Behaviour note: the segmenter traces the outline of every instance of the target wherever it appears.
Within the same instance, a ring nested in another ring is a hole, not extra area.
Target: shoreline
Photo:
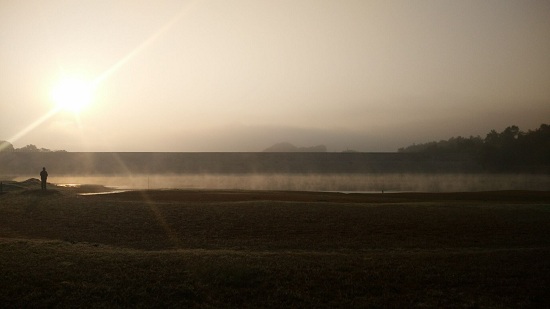
[[[79,184],[54,184],[48,183],[48,193],[58,192],[62,194],[73,194],[87,198],[121,199],[139,201],[147,200],[152,201],[193,202],[199,201],[208,202],[255,201],[263,200],[280,201],[315,202],[338,202],[371,203],[449,201],[515,202],[523,203],[532,202],[550,202],[550,191],[538,190],[506,190],[439,192],[415,191],[342,191],[310,190],[275,190],[256,189],[182,188],[147,189],[123,189],[101,185]],[[3,182],[1,193],[4,195],[11,192],[27,193],[32,194],[41,193],[39,180],[32,178],[21,182],[13,181]]]
[[[550,175],[530,174],[474,174],[462,173],[458,174],[440,173],[433,174],[421,173],[360,174],[313,174],[277,173],[219,174],[206,173],[190,174],[177,174],[138,174],[111,176],[107,175],[53,175],[47,179],[52,183],[69,186],[91,186],[95,185],[107,188],[103,191],[134,189],[224,189],[264,190],[295,191],[346,192],[355,193],[364,192],[368,193],[389,192],[462,192],[485,191],[520,190],[546,191],[550,189]],[[25,182],[34,175],[16,177],[10,181]],[[99,192],[95,188],[92,192]]]
[[[492,202],[499,203],[503,202],[524,203],[550,203],[550,191],[522,191],[518,190],[500,191],[465,192],[451,192],[441,193],[419,192],[393,193],[345,193],[333,192],[299,191],[255,190],[206,190],[172,189],[158,190],[128,190],[102,194],[79,195],[86,198],[109,199],[142,202],[232,202],[263,201],[341,203],[396,203],[429,202]]]

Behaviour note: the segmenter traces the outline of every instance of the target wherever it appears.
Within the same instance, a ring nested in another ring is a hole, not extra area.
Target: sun
[[[63,78],[56,84],[52,90],[52,98],[58,109],[68,111],[77,114],[81,112],[85,107],[89,105],[92,100],[93,91],[93,87],[92,83],[86,81],[78,78]]]

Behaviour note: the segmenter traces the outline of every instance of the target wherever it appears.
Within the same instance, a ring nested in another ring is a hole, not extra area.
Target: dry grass
[[[240,191],[149,191],[100,196],[77,196],[70,189],[45,192],[37,190],[14,191],[0,196],[0,301],[4,307],[182,307],[445,307],[488,308],[549,307],[550,299],[547,292],[550,285],[550,201],[548,192],[504,192],[456,194],[379,195],[349,195],[322,193]]]

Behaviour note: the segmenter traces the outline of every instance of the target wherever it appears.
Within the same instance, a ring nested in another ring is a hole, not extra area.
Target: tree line
[[[64,150],[52,150],[45,148],[38,148],[36,145],[30,144],[20,148],[16,148],[10,143],[6,141],[0,141],[0,152],[4,151],[7,152],[67,152]]]
[[[492,130],[483,138],[479,136],[471,136],[467,138],[459,136],[444,140],[412,145],[403,148],[399,148],[397,152],[408,153],[423,153],[436,156],[441,155],[458,154],[469,156],[478,162],[484,169],[496,171],[503,171],[526,170],[545,172],[550,172],[550,125],[543,124],[537,129],[525,132],[520,130],[518,126],[513,125],[508,127],[501,132]]]

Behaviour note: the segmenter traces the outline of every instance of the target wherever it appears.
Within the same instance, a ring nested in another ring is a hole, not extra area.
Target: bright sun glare
[[[85,81],[77,78],[64,78],[58,82],[58,84],[52,89],[52,98],[58,109],[69,111],[75,113],[79,113],[92,101],[92,92],[93,88],[91,83]]]

